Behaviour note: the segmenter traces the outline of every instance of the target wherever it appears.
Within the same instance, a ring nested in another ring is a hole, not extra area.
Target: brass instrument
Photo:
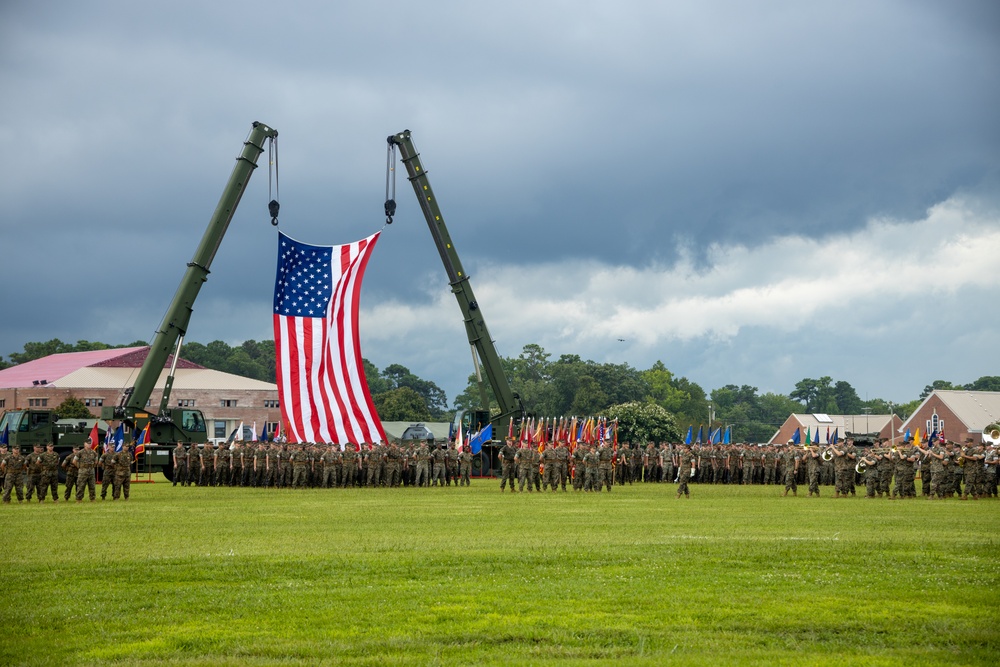
[[[833,455],[829,446],[823,450],[821,454],[821,458],[825,461],[829,462],[833,459]]]

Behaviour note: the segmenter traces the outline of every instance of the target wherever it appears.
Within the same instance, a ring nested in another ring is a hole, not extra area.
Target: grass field
[[[1000,663],[1000,536],[997,501],[895,501],[851,499],[779,497],[779,487],[692,486],[692,499],[675,500],[672,485],[626,485],[609,494],[503,494],[494,481],[475,480],[471,489],[285,490],[175,488],[166,483],[134,485],[130,502],[0,506],[5,559],[0,574],[0,664],[470,664],[621,663],[626,664],[745,665],[995,665]]]

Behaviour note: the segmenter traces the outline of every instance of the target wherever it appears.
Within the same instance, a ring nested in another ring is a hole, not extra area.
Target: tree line
[[[661,360],[641,371],[628,364],[599,363],[566,353],[555,359],[538,344],[527,344],[517,357],[501,357],[501,363],[513,390],[519,394],[525,407],[534,415],[547,416],[611,414],[613,406],[628,404],[653,404],[671,414],[678,428],[695,425],[733,426],[733,435],[740,440],[766,441],[791,413],[861,414],[897,414],[905,420],[934,389],[958,389],[1000,392],[1000,376],[984,376],[966,385],[938,379],[926,386],[919,397],[901,405],[879,398],[862,400],[849,382],[828,377],[801,379],[788,395],[766,392],[761,394],[756,386],[731,384],[706,392],[698,383],[670,371]],[[474,374],[469,374],[467,388],[457,396],[451,409],[444,391],[432,381],[422,379],[400,364],[392,364],[381,370],[365,358],[364,370],[376,409],[383,420],[449,421],[456,410],[479,407],[479,391]],[[180,351],[183,358],[211,369],[269,382],[276,382],[275,342],[248,340],[234,347],[222,341],[185,343]],[[73,344],[57,340],[26,343],[23,351],[10,354],[7,362],[0,356],[0,369],[53,354],[130,347],[147,345],[143,340],[121,346],[81,340]]]

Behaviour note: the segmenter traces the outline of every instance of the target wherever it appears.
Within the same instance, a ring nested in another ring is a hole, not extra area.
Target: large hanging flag
[[[288,441],[293,442],[368,442],[385,441],[386,437],[374,406],[363,370],[358,322],[361,285],[367,262],[380,234],[378,232],[357,242],[336,246],[317,246],[301,243],[279,232],[273,318],[277,359],[277,380],[282,415],[289,425]]]
[[[114,433],[114,452],[121,452],[124,447],[124,440],[125,438],[123,425],[121,422]]]
[[[5,423],[3,431],[0,435],[0,445],[9,445],[9,425]]]
[[[684,442],[687,446],[692,444],[693,432],[693,425],[689,425],[689,426]]]
[[[801,444],[801,428],[798,426],[793,434],[792,441],[795,445]]]
[[[89,435],[90,443],[90,448],[96,450],[100,445],[100,438],[99,433],[98,424],[96,421]],[[110,430],[110,424],[109,427]]]

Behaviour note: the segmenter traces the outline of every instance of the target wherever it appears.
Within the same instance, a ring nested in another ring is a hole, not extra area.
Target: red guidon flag
[[[278,254],[273,313],[277,379],[281,411],[288,428],[286,435],[289,442],[355,443],[385,441],[385,435],[372,401],[363,370],[358,324],[359,302],[363,273],[380,232],[354,243],[337,246],[315,246],[299,242],[279,232]]]

